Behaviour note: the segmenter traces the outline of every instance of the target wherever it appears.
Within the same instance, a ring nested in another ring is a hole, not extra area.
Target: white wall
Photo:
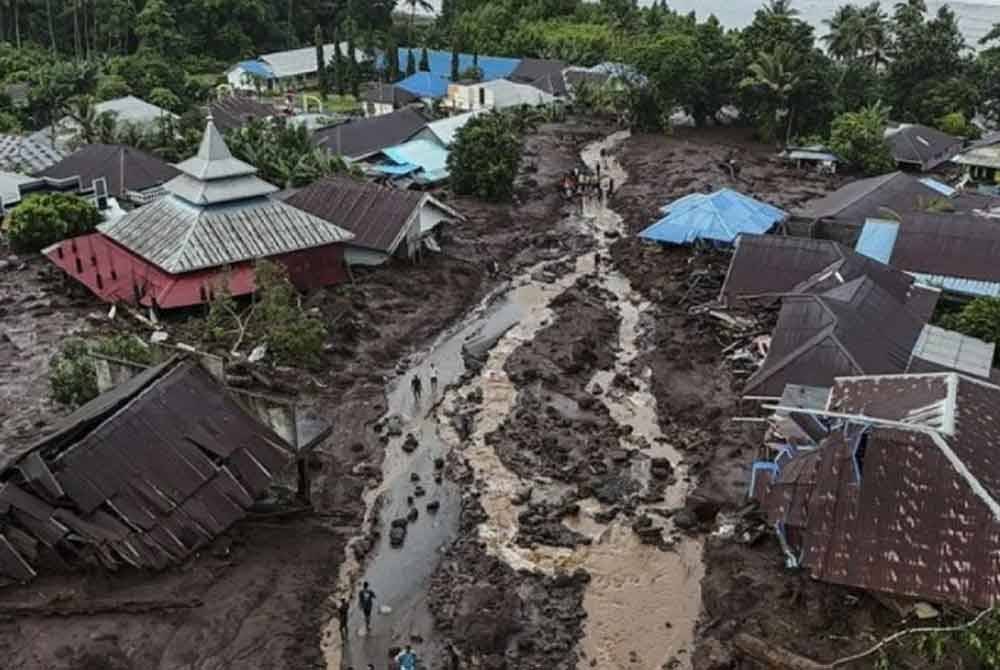
[[[448,96],[447,100],[450,107],[454,109],[463,111],[486,110],[492,109],[494,105],[494,98],[493,91],[488,88],[484,89],[483,104],[480,104],[480,93],[481,85],[477,84],[464,85],[458,84],[454,84],[449,86]]]
[[[364,103],[365,109],[365,117],[373,117],[388,114],[394,111],[394,108],[392,104],[384,103],[377,103],[368,102]]]
[[[421,208],[420,215],[420,232],[421,236],[427,235],[431,232],[444,221],[451,217],[437,207],[430,204],[426,204]]]

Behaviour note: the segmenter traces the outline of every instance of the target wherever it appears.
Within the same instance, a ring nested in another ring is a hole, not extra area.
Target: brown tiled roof
[[[41,171],[35,175],[59,179],[80,177],[81,188],[88,189],[93,181],[102,177],[106,179],[109,193],[114,196],[123,196],[129,191],[140,192],[160,186],[178,175],[179,171],[173,166],[157,157],[126,145],[91,144],[86,145],[57,163]]]
[[[832,391],[831,411],[864,412],[865,417],[847,418],[847,429],[833,431],[818,450],[795,457],[755,490],[771,522],[784,525],[794,553],[801,553],[801,562],[817,580],[969,607],[992,607],[1000,597],[994,557],[1000,552],[1000,459],[996,447],[1000,440],[1000,387],[955,374],[858,379],[837,382]]]
[[[124,565],[156,570],[180,561],[242,518],[279,470],[292,460],[292,453],[279,436],[248,413],[207,372],[194,362],[175,359],[141,374],[78,410],[54,433],[28,449],[5,454],[0,502],[0,578],[24,580],[34,577],[37,545],[58,549],[64,556],[80,555],[85,562],[98,563],[112,569]]]
[[[235,95],[230,95],[212,102],[209,106],[209,110],[213,118],[214,123],[220,131],[225,132],[242,127],[252,120],[262,120],[278,115],[278,110],[270,104],[266,104],[247,96]]]
[[[412,221],[425,196],[419,192],[387,188],[371,183],[340,176],[331,176],[323,179],[293,194],[284,201],[290,205],[354,233],[355,237],[349,244],[373,249],[392,254],[403,237],[407,224]]]
[[[773,235],[740,235],[721,293],[721,300],[731,306],[750,296],[777,295],[788,293],[820,293],[860,277],[869,277],[885,291],[898,300],[904,301],[912,313],[929,320],[937,301],[938,292],[915,287],[913,277],[860,254],[834,241]]]
[[[416,109],[404,108],[391,113],[365,119],[355,120],[317,131],[313,139],[315,143],[331,152],[352,159],[360,159],[371,155],[389,147],[402,143],[411,138],[427,124],[427,120]]]

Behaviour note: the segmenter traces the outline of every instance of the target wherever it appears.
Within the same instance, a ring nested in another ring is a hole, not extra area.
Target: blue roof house
[[[521,59],[498,57],[478,56],[478,66],[482,73],[482,81],[488,81],[509,77],[520,64]],[[445,79],[450,79],[452,52],[446,51],[428,50],[428,63],[430,73]],[[472,54],[459,53],[459,71],[464,72],[473,66],[474,58]],[[412,50],[403,46],[398,52],[400,66],[405,70],[409,52]],[[419,65],[422,49],[412,48],[414,60]],[[378,67],[384,67],[384,58],[380,55],[377,62]]]
[[[437,99],[445,97],[448,92],[448,80],[431,72],[418,72],[396,83],[396,86],[422,99]]]
[[[787,217],[787,212],[729,189],[724,189],[710,194],[695,193],[678,199],[660,209],[665,216],[641,232],[640,237],[654,241],[675,244],[690,244],[699,240],[728,244],[734,242],[739,235],[745,233],[764,234]]]
[[[437,142],[427,139],[417,139],[385,149],[381,152],[387,161],[375,166],[374,171],[394,178],[410,175],[417,184],[430,185],[446,180],[449,175],[447,167],[448,151]]]

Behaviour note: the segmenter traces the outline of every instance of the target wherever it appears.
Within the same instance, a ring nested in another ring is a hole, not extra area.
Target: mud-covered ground
[[[160,574],[80,574],[64,566],[22,588],[0,589],[0,647],[5,667],[37,669],[282,668],[325,667],[320,650],[320,630],[333,616],[329,601],[347,540],[359,531],[364,510],[361,495],[382,462],[382,447],[371,428],[385,411],[385,383],[408,353],[451,324],[509,272],[543,258],[557,257],[576,241],[551,231],[563,202],[556,188],[561,175],[575,164],[579,143],[598,134],[592,127],[565,125],[542,128],[527,140],[528,164],[519,184],[519,202],[511,206],[489,206],[457,197],[450,202],[468,218],[444,233],[443,256],[432,255],[416,266],[403,262],[355,274],[354,282],[309,296],[306,306],[318,308],[331,325],[331,345],[318,372],[297,375],[305,403],[322,423],[333,422],[336,431],[313,459],[315,513],[246,520],[184,564]],[[42,258],[5,259],[0,266],[0,442],[34,439],[67,410],[47,400],[47,360],[68,334],[142,329],[120,311],[113,324],[106,319],[107,308],[51,270]],[[176,340],[187,341],[197,330],[176,316],[161,324]],[[37,605],[38,615],[3,616],[4,606]],[[61,616],[62,611],[90,608],[93,614]],[[10,254],[0,248],[0,260]]]
[[[612,248],[616,264],[645,296],[655,303],[657,311],[656,345],[645,361],[654,369],[654,389],[665,434],[684,451],[696,485],[678,522],[706,536],[702,587],[703,609],[693,661],[695,670],[719,670],[756,667],[737,653],[732,644],[737,633],[749,633],[817,661],[828,662],[868,648],[878,639],[898,628],[900,617],[864,594],[815,582],[806,575],[785,569],[777,541],[750,518],[737,524],[738,531],[749,530],[753,545],[711,535],[719,526],[719,513],[734,515],[745,507],[750,465],[762,438],[750,425],[730,421],[753,410],[739,404],[740,380],[732,377],[721,351],[730,341],[724,328],[707,316],[690,316],[689,308],[716,298],[730,257],[723,251],[701,252],[644,244],[633,238],[623,238]],[[838,186],[839,180],[815,177],[785,167],[773,159],[768,148],[754,145],[739,131],[684,131],[673,137],[635,136],[617,154],[632,178],[613,201],[633,234],[648,225],[656,208],[685,193],[731,187],[787,209]],[[722,162],[734,156],[741,168],[739,181],[734,181]],[[871,667],[875,656],[849,667]]]

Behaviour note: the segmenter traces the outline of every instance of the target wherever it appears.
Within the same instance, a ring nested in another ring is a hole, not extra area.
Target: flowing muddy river
[[[638,365],[644,335],[653,325],[648,306],[621,273],[607,266],[609,244],[624,231],[620,216],[593,197],[563,223],[593,238],[595,249],[576,258],[542,263],[521,275],[473,311],[463,324],[442,336],[389,390],[389,419],[400,431],[388,442],[381,485],[368,496],[369,523],[381,532],[363,567],[351,562],[340,573],[341,592],[350,594],[352,607],[346,645],[342,644],[337,620],[331,621],[322,641],[329,669],[382,664],[389,649],[414,642],[427,669],[452,668],[452,659],[435,633],[426,598],[428,581],[440,561],[441,552],[458,533],[462,491],[457,484],[435,477],[437,461],[453,450],[475,474],[473,487],[488,518],[477,529],[489,551],[512,567],[545,573],[582,568],[592,576],[583,596],[586,620],[579,668],[636,668],[689,667],[695,623],[700,611],[701,545],[697,540],[675,537],[668,519],[672,511],[682,506],[688,489],[685,465],[660,432],[655,399],[650,390],[650,370]],[[634,516],[601,523],[603,505],[595,499],[583,500],[580,515],[563,523],[590,539],[591,544],[568,548],[518,545],[519,494],[530,487],[536,499],[560,498],[567,486],[538,476],[527,479],[509,470],[485,438],[499,429],[515,408],[519,391],[504,369],[511,355],[552,321],[551,303],[584,276],[595,276],[619,322],[613,365],[595,373],[589,384],[617,424],[628,427],[618,445],[633,452],[633,477],[645,487],[651,486],[650,465],[653,459],[668,459],[675,475],[662,500],[637,509],[663,527],[670,549],[642,543],[631,527]],[[628,177],[609,153],[627,134],[619,133],[587,146],[580,155],[588,166],[603,162],[603,173],[620,186]],[[366,634],[355,604],[359,582],[369,581],[378,598],[371,632]],[[466,406],[470,393],[483,394],[468,437],[461,439],[451,419]],[[393,519],[402,519],[418,509],[401,549],[390,546],[389,529]],[[473,375],[465,375],[462,348],[482,348],[486,361]],[[410,385],[414,373],[422,377],[422,395],[415,399]],[[410,433],[419,445],[412,454],[401,448]],[[441,504],[434,515],[425,510],[427,500]],[[612,383],[616,376],[630,379],[625,389]],[[429,388],[432,365],[438,378],[436,388]],[[414,497],[417,485],[423,487],[426,495]]]

